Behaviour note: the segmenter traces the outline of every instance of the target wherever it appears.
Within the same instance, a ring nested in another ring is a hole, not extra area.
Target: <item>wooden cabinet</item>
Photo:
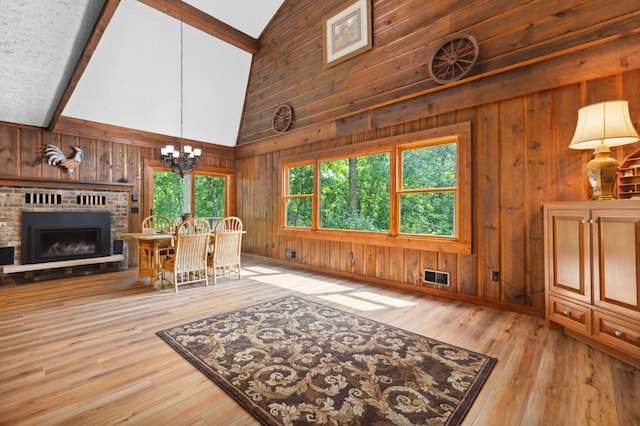
[[[544,205],[546,320],[549,327],[562,329],[568,334],[636,366],[640,366],[640,200],[613,200],[609,201],[572,202],[549,203]]]

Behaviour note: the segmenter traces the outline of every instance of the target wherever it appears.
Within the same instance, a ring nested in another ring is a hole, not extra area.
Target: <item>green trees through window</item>
[[[450,140],[395,146],[384,152],[325,161],[315,160],[302,165],[285,166],[287,179],[285,201],[286,227],[314,228],[313,214],[318,214],[317,229],[331,229],[365,231],[444,237],[456,237],[456,210],[458,189],[458,144]],[[392,172],[398,176],[396,187],[391,189]],[[318,196],[318,212],[313,212],[314,200]],[[319,194],[315,194],[315,179],[319,179]],[[391,217],[392,211],[398,212],[396,221]],[[397,160],[397,164],[391,164],[392,153]],[[318,177],[314,178],[316,166],[318,170]]]
[[[287,176],[288,180],[288,191],[285,197],[286,209],[286,225],[290,227],[312,227],[312,199],[314,192],[314,170],[313,165],[304,165],[301,166],[289,168]]]
[[[153,208],[154,214],[164,216],[170,219],[189,211],[187,206],[187,210],[185,210],[185,188],[184,181],[177,174],[172,172],[154,171],[153,176]]]
[[[215,176],[195,175],[195,217],[225,217],[225,178]]]
[[[401,151],[401,169],[402,183],[399,191],[400,233],[409,234],[421,234],[437,236],[455,236],[455,198],[457,187],[457,159],[455,143],[444,144]]]
[[[355,230],[389,232],[390,171],[389,166],[390,157],[389,153],[377,154],[337,160],[320,163],[320,228]]]
[[[225,177],[195,174],[188,174],[182,179],[173,172],[154,171],[153,178],[153,205],[154,213],[165,216],[172,219],[185,213],[189,213],[198,217],[225,217],[225,195],[226,181]],[[191,211],[192,199],[192,192],[194,196],[194,212]]]

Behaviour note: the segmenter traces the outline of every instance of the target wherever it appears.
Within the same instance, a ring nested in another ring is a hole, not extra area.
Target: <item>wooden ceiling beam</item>
[[[181,18],[184,23],[226,42],[247,52],[254,55],[258,50],[258,40],[215,18],[188,4],[179,0],[138,0],[142,3],[174,18],[180,20]]]
[[[121,0],[106,0],[99,16],[89,37],[81,55],[71,76],[55,111],[50,121],[47,129],[51,132],[54,132],[64,109],[72,95],[90,60],[98,44],[117,8]]]

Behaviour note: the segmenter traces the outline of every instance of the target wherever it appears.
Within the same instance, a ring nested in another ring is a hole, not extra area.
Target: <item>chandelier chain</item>
[[[190,145],[184,145],[184,32],[183,1],[180,0],[180,70],[179,74],[180,78],[180,132],[179,136],[180,142],[180,151],[176,151],[173,145],[168,145],[161,149],[161,164],[168,164],[172,171],[183,178],[185,174],[191,172],[197,164],[201,154],[201,149],[197,148],[193,149]]]
[[[184,1],[180,0],[180,127],[181,149],[184,142],[183,126],[184,122],[184,85],[183,72],[184,64],[183,66],[184,52],[184,43],[183,36],[184,38],[183,19],[183,2]]]

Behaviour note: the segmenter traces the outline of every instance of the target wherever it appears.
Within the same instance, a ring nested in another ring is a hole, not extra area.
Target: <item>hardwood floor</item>
[[[244,260],[242,281],[234,278],[218,280],[218,285],[182,287],[176,295],[170,287],[156,292],[148,285],[136,283],[136,270],[18,285],[0,285],[0,424],[92,424],[253,425],[257,422],[234,401],[155,334],[158,330],[289,294],[296,295],[498,358],[498,363],[463,423],[467,425],[640,425],[640,370],[545,327],[544,319],[321,275],[249,258]]]

